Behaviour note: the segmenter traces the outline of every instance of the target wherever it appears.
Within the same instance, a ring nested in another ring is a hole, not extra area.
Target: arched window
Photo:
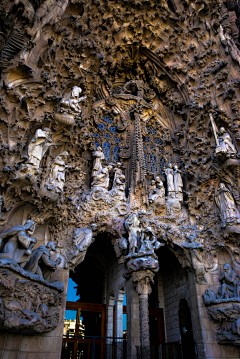
[[[107,142],[106,141],[103,145],[103,152],[106,160],[109,161],[110,161],[110,144]]]
[[[146,125],[147,133],[143,138],[144,150],[146,165],[146,169],[149,171],[154,173],[163,172],[163,171],[166,161],[163,154],[163,142],[161,138],[162,135],[159,130],[152,125]]]
[[[100,146],[102,147],[105,158],[105,160],[109,162],[113,161],[114,162],[118,162],[119,160],[119,150],[120,136],[117,130],[117,126],[114,125],[114,120],[109,116],[103,116],[97,126],[96,131],[94,135],[96,139],[95,144],[96,146]]]

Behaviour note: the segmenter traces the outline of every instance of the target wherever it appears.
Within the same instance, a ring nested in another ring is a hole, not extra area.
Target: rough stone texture
[[[86,2],[77,0],[50,1],[3,1],[0,5],[0,65],[1,69],[0,92],[0,188],[1,233],[6,232],[11,226],[23,224],[28,218],[36,222],[37,248],[53,240],[57,249],[54,260],[61,260],[61,271],[83,262],[89,246],[100,233],[110,238],[121,266],[114,268],[114,281],[103,292],[104,302],[124,284],[120,277],[125,262],[130,273],[157,269],[159,264],[154,254],[156,240],[173,252],[183,268],[176,271],[178,280],[167,285],[166,279],[173,273],[162,268],[167,334],[169,338],[179,340],[176,299],[186,298],[192,311],[192,320],[199,357],[234,357],[237,349],[226,346],[224,350],[215,342],[208,343],[205,333],[215,326],[206,315],[202,296],[209,287],[216,297],[224,264],[228,264],[240,275],[239,242],[240,227],[239,158],[240,133],[239,48],[239,5],[237,1],[206,0],[185,2],[160,0],[107,2],[103,0]],[[135,345],[139,345],[139,305],[130,278],[127,283],[129,353],[135,354]],[[23,338],[20,345],[20,354],[34,346],[45,350],[43,337]],[[133,231],[126,231],[126,223],[134,213],[139,222]],[[130,252],[138,257],[126,258]],[[80,237],[75,244],[76,230]],[[61,159],[63,152],[67,157],[67,161]],[[144,257],[140,251],[152,254]],[[60,332],[54,331],[56,337],[60,338]],[[99,159],[95,152],[101,152]]]

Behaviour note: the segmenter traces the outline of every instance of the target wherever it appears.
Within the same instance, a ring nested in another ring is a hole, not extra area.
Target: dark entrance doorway
[[[191,315],[190,309],[186,300],[182,299],[180,301],[178,314],[179,318],[179,326],[181,335],[182,343],[182,347],[183,359],[196,359],[195,343],[194,342],[192,326]]]

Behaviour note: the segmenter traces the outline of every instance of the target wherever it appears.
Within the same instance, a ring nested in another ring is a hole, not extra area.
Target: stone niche
[[[64,288],[62,283],[58,281],[50,283],[45,280],[38,275],[29,273],[10,260],[6,258],[0,260],[0,329],[10,332],[31,335],[48,332],[56,328],[59,322],[61,303],[61,294]]]

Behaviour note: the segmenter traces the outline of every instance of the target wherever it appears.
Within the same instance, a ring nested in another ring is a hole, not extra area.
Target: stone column
[[[112,336],[113,338],[113,317],[114,301],[114,297],[112,296],[110,296],[108,301],[107,310],[107,321],[106,336],[110,338],[107,338],[106,341],[106,357],[107,359],[111,359],[112,357],[113,341]]]
[[[133,279],[129,278],[126,281],[126,286],[127,308],[127,358],[130,359],[136,359],[137,357],[136,346],[140,346],[140,335],[139,312],[139,300],[138,295],[134,287],[133,286],[132,280]]]
[[[132,279],[136,286],[136,290],[139,296],[139,304],[140,326],[140,339],[141,345],[139,349],[141,354],[140,354],[142,359],[146,359],[150,358],[150,342],[149,319],[148,296],[151,292],[151,288],[150,283],[153,279],[154,274],[149,270],[144,271],[140,271],[132,273]]]
[[[120,359],[122,358],[123,350],[123,341],[122,336],[123,338],[123,310],[124,292],[125,294],[124,290],[120,290],[118,296],[116,305],[115,318],[115,337],[120,338],[115,340],[115,346],[116,358]]]

